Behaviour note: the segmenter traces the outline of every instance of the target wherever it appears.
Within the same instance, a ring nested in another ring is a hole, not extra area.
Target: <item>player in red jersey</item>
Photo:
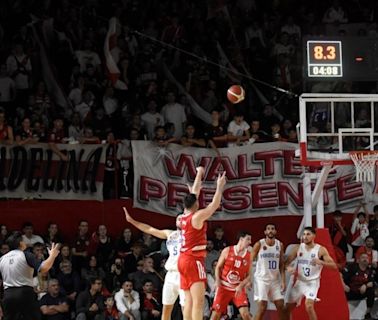
[[[204,169],[200,166],[197,170],[197,175],[189,194],[184,198],[184,212],[181,219],[182,241],[182,245],[178,262],[178,269],[180,273],[180,284],[185,293],[184,320],[203,320],[203,316],[206,276],[205,266],[206,246],[207,242],[206,235],[207,225],[206,221],[213,215],[219,206],[221,201],[224,186],[226,182],[225,171],[220,177],[218,175],[216,191],[212,201],[206,208],[198,210],[199,206],[198,197],[201,186],[201,181],[204,174]]]
[[[226,313],[228,304],[232,301],[239,310],[239,312],[243,320],[251,320],[253,316],[249,313],[248,306],[248,300],[245,288],[250,281],[251,259],[251,254],[248,247],[251,245],[251,235],[247,232],[241,231],[238,235],[238,242],[236,245],[227,247],[223,250],[217,264],[215,271],[216,285],[217,287],[214,300],[212,307],[213,313],[212,311],[211,320],[218,320],[222,315]]]

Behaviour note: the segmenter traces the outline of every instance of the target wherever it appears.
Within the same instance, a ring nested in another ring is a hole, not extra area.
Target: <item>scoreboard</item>
[[[304,76],[306,81],[331,80],[366,81],[378,81],[378,38],[370,37],[343,37],[341,38],[321,38],[317,39],[311,38],[305,38],[304,45],[306,52],[304,56]]]

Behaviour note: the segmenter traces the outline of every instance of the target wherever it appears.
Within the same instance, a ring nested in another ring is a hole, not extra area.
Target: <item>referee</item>
[[[33,289],[33,277],[40,272],[45,273],[49,271],[59,253],[59,245],[53,243],[49,252],[49,257],[45,261],[41,262],[31,253],[24,250],[28,247],[23,241],[21,232],[13,232],[6,241],[9,246],[11,251],[0,258],[0,271],[2,276],[4,288],[3,308],[4,320],[16,320],[20,319],[27,320],[39,320],[41,316],[36,294]]]

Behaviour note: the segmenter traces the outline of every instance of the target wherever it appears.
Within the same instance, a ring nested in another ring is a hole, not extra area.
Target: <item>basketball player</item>
[[[282,293],[285,289],[286,286],[285,279],[284,248],[283,243],[276,239],[277,230],[275,224],[269,222],[265,227],[264,233],[265,237],[254,244],[251,256],[252,261],[257,258],[255,277],[254,297],[258,305],[258,309],[256,315],[254,316],[254,320],[262,320],[267,308],[268,300],[272,301],[275,305],[280,319],[284,319],[283,311],[284,307],[284,298]]]
[[[298,276],[291,289],[288,294],[287,301],[285,308],[285,319],[289,320],[291,312],[296,305],[299,305],[303,297],[305,297],[305,307],[310,320],[317,320],[317,316],[314,307],[314,303],[317,299],[317,295],[320,284],[320,277],[323,266],[337,269],[336,264],[330,256],[326,248],[314,242],[316,232],[314,228],[305,226],[302,238],[303,243],[295,247],[288,257],[285,265],[288,266],[297,258],[297,270],[287,266],[287,270],[292,273],[297,272]]]
[[[167,240],[166,243],[169,254],[169,256],[165,264],[165,267],[167,271],[164,282],[162,296],[163,309],[161,320],[170,320],[173,308],[178,296],[180,296],[180,303],[182,307],[184,304],[184,294],[180,288],[180,275],[177,268],[177,263],[181,245],[181,239],[180,222],[181,216],[177,216],[176,222],[177,230],[162,229],[164,230],[157,229],[147,224],[142,223],[133,219],[130,215],[125,207],[123,207],[126,219],[125,220],[143,232],[154,236],[161,239]]]
[[[251,236],[248,232],[241,231],[238,235],[238,242],[236,245],[227,247],[223,249],[218,261],[215,271],[216,289],[212,310],[211,320],[219,320],[222,315],[226,313],[228,304],[232,301],[239,310],[239,312],[243,320],[252,320],[252,317],[248,309],[248,300],[245,288],[250,281],[251,258],[251,254],[248,249],[251,244]]]
[[[201,184],[197,183],[197,191],[195,187],[197,181],[201,181],[205,170],[201,167],[197,169],[197,175],[191,193],[186,196],[184,200],[184,212],[181,219],[182,239],[182,245],[178,262],[178,268],[180,275],[181,288],[185,293],[184,320],[203,320],[203,313],[205,292],[206,274],[205,264],[206,248],[207,241],[206,236],[207,225],[206,221],[213,215],[220,205],[224,186],[226,182],[225,172],[220,176],[218,176],[216,190],[212,201],[206,208],[198,210],[199,208],[198,196]]]

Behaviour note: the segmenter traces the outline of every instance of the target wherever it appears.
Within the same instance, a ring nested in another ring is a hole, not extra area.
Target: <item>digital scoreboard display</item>
[[[342,41],[316,40],[307,40],[307,76],[310,78],[332,78],[343,77],[343,66],[342,45]]]

